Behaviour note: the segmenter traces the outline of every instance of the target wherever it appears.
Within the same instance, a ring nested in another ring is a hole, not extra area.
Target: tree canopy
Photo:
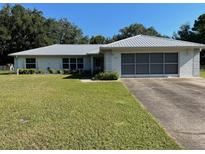
[[[203,14],[199,16],[195,21],[193,27],[192,27],[188,24],[183,24],[178,31],[178,32],[173,35],[173,38],[181,40],[194,42],[199,43],[204,43],[205,45],[205,14]],[[201,64],[205,64],[205,51],[202,51],[200,57],[201,55]]]
[[[31,10],[27,9],[20,5],[15,5],[13,6],[9,5],[5,5],[0,11],[0,63],[4,63],[11,62],[11,57],[10,59],[7,55],[10,53],[21,51],[34,48],[45,46],[58,43],[59,44],[77,44],[88,43],[88,37],[83,35],[82,30],[75,25],[71,23],[66,19],[57,20],[49,18],[48,19],[44,17],[42,12],[35,9]]]
[[[105,37],[101,35],[96,35],[98,36],[93,36],[90,38],[90,42],[88,43],[93,44],[105,44],[106,42],[106,38]]]
[[[12,62],[12,58],[7,55],[11,53],[22,51],[26,50],[45,46],[55,44],[88,44],[86,43],[95,44],[105,44],[140,34],[159,36],[162,36],[152,27],[146,28],[141,24],[135,23],[123,28],[119,30],[119,34],[115,35],[110,38],[99,35],[93,36],[90,38],[87,36],[85,36],[80,28],[74,24],[70,22],[65,18],[58,20],[44,17],[42,12],[36,9],[28,9],[18,4],[16,5],[5,5],[0,11],[0,64],[4,64],[10,62]]]
[[[162,35],[153,28],[155,27],[150,27],[148,28],[144,27],[144,25],[136,23],[132,24],[119,30],[119,34],[113,36],[112,41],[115,41],[130,37],[135,36],[141,34],[153,36],[160,36]]]

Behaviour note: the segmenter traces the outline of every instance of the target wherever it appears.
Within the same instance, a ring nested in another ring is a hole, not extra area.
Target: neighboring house
[[[158,37],[141,35],[136,36],[132,37],[104,45],[53,45],[45,47],[10,54],[10,56],[14,56],[14,65],[15,69],[22,68],[32,68],[36,69],[47,70],[48,68],[53,69],[87,70],[93,72],[97,70],[106,71],[114,71],[119,73],[121,77],[153,76],[168,76],[191,77],[195,77],[199,76],[200,69],[199,62],[200,61],[199,57],[201,49],[205,48],[205,44],[201,44]]]

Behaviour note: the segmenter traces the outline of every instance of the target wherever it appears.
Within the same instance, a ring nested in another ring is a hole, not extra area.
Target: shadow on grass
[[[80,75],[79,75],[72,74],[68,75],[62,78],[65,79],[91,79],[92,77],[88,75],[85,76],[84,74],[84,76]]]
[[[0,75],[7,75],[16,74],[14,72],[6,71],[0,71]]]

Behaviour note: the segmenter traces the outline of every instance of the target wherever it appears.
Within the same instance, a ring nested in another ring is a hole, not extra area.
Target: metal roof
[[[159,37],[143,35],[139,35],[132,37],[117,41],[103,46],[102,48],[118,48],[122,47],[126,48],[145,47],[190,47],[205,48],[205,44],[202,44],[185,41],[176,40],[168,38]]]
[[[198,48],[205,48],[205,44],[202,44],[184,41],[176,40],[168,38],[159,37],[143,35],[136,35],[138,36],[131,37],[105,45],[99,44],[96,45],[86,44],[79,45],[75,44],[70,45],[66,44],[53,45],[34,49],[24,51],[11,54],[9,55],[12,56],[55,56],[74,55],[81,55],[94,54],[98,54],[100,51],[100,49],[119,48],[136,48],[163,47],[177,47]]]
[[[23,51],[21,52],[17,52],[9,55],[12,56],[55,56],[60,55],[58,56],[65,55],[81,55],[94,54],[98,54],[99,52],[99,47],[103,45],[93,45],[89,44],[85,45],[78,45],[72,44],[74,45],[60,44],[55,44],[57,45],[53,45],[39,48]]]

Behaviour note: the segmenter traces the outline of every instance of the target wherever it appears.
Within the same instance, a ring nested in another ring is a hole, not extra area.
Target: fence
[[[0,65],[0,70],[3,71],[12,71],[13,69],[13,65],[11,64],[7,64],[9,65]]]

